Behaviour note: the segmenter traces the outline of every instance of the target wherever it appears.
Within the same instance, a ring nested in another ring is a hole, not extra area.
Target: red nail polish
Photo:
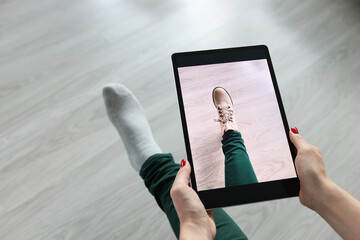
[[[296,127],[292,127],[291,130],[294,134],[299,134],[299,132],[297,128]]]
[[[186,162],[183,158],[181,162],[181,167],[184,167],[186,163]]]

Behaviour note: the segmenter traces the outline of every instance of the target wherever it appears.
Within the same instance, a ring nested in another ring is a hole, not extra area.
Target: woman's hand
[[[172,187],[170,193],[172,199],[180,221],[180,239],[214,239],[216,232],[216,226],[213,217],[213,210],[206,211],[203,205],[195,191],[189,186],[189,180],[191,169],[190,165],[188,161],[182,160],[181,167],[178,172]]]
[[[302,136],[298,134],[298,130],[295,128],[291,128],[294,132],[290,131],[290,139],[296,147],[297,153],[295,160],[295,164],[297,172],[300,182],[300,191],[299,195],[300,201],[303,205],[311,209],[315,210],[319,201],[322,201],[323,192],[332,181],[326,173],[324,164],[322,156],[319,148],[308,143]]]
[[[297,155],[295,160],[295,164],[299,179],[300,179],[300,190],[299,197],[302,204],[317,212],[320,216],[324,218],[343,239],[360,239],[360,202],[333,182],[327,174],[325,170],[324,163],[319,149],[315,146],[311,145],[302,137],[298,133],[297,129],[290,129],[297,133],[290,132],[290,138],[297,150]]]

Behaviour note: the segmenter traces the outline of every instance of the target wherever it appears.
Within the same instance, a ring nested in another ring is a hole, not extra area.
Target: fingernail
[[[294,134],[299,134],[299,132],[297,128],[296,127],[292,127],[291,130]]]
[[[184,167],[186,163],[186,162],[183,158],[181,162],[181,167]]]

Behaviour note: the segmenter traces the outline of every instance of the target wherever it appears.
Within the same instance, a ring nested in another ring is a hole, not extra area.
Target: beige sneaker
[[[214,87],[212,94],[213,102],[218,112],[218,119],[214,119],[215,122],[219,122],[220,123],[221,131],[224,132],[231,130],[239,131],[238,128],[235,117],[234,112],[233,103],[231,98],[229,94],[224,88],[220,87],[216,87],[215,89]]]

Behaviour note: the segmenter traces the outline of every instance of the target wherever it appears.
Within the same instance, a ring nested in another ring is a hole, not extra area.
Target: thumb
[[[188,185],[190,175],[191,171],[191,169],[190,165],[188,161],[183,159],[181,164],[182,166],[179,170],[174,181],[174,185],[177,184],[183,184]]]
[[[302,137],[302,136],[297,133],[293,133],[291,129],[289,132],[290,139],[292,143],[293,143],[297,150],[304,148],[308,145],[310,144]]]

